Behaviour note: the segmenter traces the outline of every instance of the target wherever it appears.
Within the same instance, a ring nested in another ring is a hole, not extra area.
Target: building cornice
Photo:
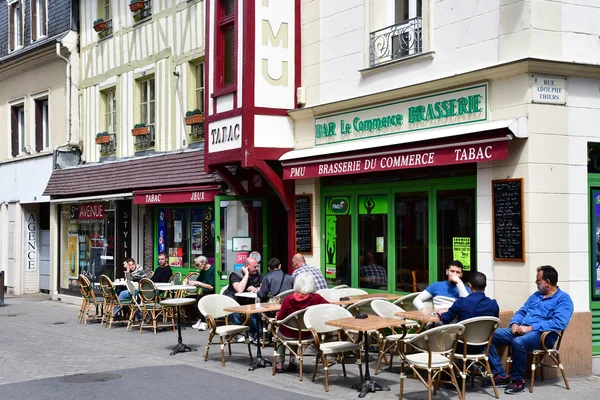
[[[531,58],[525,58],[477,70],[386,91],[314,106],[289,111],[288,115],[295,120],[302,120],[381,103],[385,103],[403,98],[449,89],[455,87],[462,86],[499,79],[525,73],[534,73],[593,79],[600,79],[600,65],[575,63],[562,61]]]

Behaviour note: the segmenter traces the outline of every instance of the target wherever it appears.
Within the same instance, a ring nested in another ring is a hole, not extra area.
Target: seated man
[[[571,297],[557,286],[558,276],[556,269],[548,265],[537,268],[536,282],[538,289],[515,314],[509,323],[510,328],[502,328],[495,331],[489,354],[489,358],[496,386],[505,388],[505,394],[515,394],[524,391],[524,371],[528,352],[540,348],[540,337],[544,331],[561,331],[566,329],[574,309]],[[512,364],[510,379],[506,374],[495,346],[512,346]],[[546,341],[546,346],[551,347],[557,339],[556,335],[549,335]],[[492,381],[488,379],[481,384],[485,387],[490,387]]]
[[[256,299],[245,297],[235,296],[236,293],[250,292],[255,293],[259,292],[261,281],[261,276],[258,269],[258,263],[256,259],[248,257],[244,261],[244,266],[240,269],[231,273],[229,279],[229,285],[223,294],[232,298],[241,305],[253,304]],[[236,325],[242,325],[244,318],[238,313],[234,313],[229,315],[229,323]],[[252,314],[250,321],[250,336],[254,336],[257,331],[256,317],[260,314]],[[244,340],[240,336],[239,341]]]
[[[294,281],[291,276],[281,270],[281,264],[280,260],[276,258],[272,258],[268,263],[269,273],[266,275],[261,284],[260,289],[257,293],[257,296],[263,299],[275,296],[282,292],[292,289]]]
[[[360,267],[360,283],[361,287],[376,288],[387,287],[387,273],[386,269],[382,266],[376,263],[375,256],[371,253],[366,253],[365,258],[365,265]]]
[[[447,280],[442,282],[436,282],[430,285],[413,300],[413,304],[417,310],[422,311],[425,315],[432,312],[425,306],[424,302],[433,298],[433,304],[436,311],[448,310],[459,297],[465,297],[469,295],[470,290],[466,288],[461,279],[463,274],[463,266],[460,261],[454,260],[450,264],[446,270]]]
[[[171,269],[167,261],[168,260],[166,252],[160,252],[158,255],[159,268],[156,269],[151,279],[155,283],[168,283],[170,278],[173,274]]]
[[[485,296],[485,289],[487,285],[486,277],[483,273],[477,272],[472,272],[470,276],[469,285],[471,292],[468,296],[457,299],[446,313],[438,313],[441,322],[445,324],[451,323],[455,320],[457,322],[476,317],[489,316],[498,318],[499,314],[499,307],[496,301]]]
[[[327,283],[321,272],[318,268],[311,266],[307,265],[305,259],[303,255],[298,253],[292,257],[292,268],[296,268],[292,274],[291,277],[295,280],[298,275],[302,273],[310,273],[315,280],[317,286],[317,290],[327,289]]]

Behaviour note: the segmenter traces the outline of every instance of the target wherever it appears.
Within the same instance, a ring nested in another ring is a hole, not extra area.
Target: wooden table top
[[[262,313],[274,311],[278,311],[281,307],[281,304],[275,303],[260,303],[261,307],[257,309],[255,304],[244,305],[224,308],[224,311],[237,313],[248,314]]]
[[[368,317],[364,319],[359,319],[352,317],[345,318],[334,320],[326,321],[325,324],[328,325],[356,331],[371,331],[391,327],[393,327],[404,324],[404,321],[392,318],[381,317],[374,315],[368,315]]]
[[[403,317],[407,319],[413,320],[426,323],[435,323],[440,322],[439,318],[430,314],[424,314],[420,311],[407,311],[395,313],[396,316]],[[514,312],[511,310],[500,310],[499,316],[512,314]]]
[[[369,294],[349,296],[349,300],[341,300],[329,302],[332,304],[341,305],[350,305],[362,300],[370,299],[375,298],[382,298],[389,301],[399,299],[405,295],[400,294],[396,294],[383,293],[379,294]]]

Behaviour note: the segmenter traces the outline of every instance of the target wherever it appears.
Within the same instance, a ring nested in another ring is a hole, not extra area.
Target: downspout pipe
[[[57,147],[62,147],[66,145],[70,145],[72,138],[72,107],[71,84],[71,64],[70,60],[63,56],[60,52],[61,43],[57,41],[56,46],[56,52],[57,56],[66,62],[66,82],[67,94],[66,92],[67,100],[67,113],[68,129],[67,144]]]

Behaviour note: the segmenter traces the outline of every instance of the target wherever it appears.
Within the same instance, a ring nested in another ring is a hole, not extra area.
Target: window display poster
[[[385,252],[384,251],[384,237],[382,236],[380,237],[376,237],[376,252],[381,253]]]
[[[470,237],[453,237],[453,259],[460,261],[463,265],[463,271],[471,271],[470,262],[471,258]]]
[[[78,236],[75,232],[75,234],[68,234],[68,258],[71,272],[72,276],[79,276],[78,265],[79,261],[78,252]]]
[[[181,248],[169,248],[169,266],[176,267],[182,267],[183,265],[183,256],[182,258],[183,249]]]
[[[195,222],[191,224],[191,253],[197,255],[203,254],[203,242],[202,227],[202,223]]]
[[[233,237],[232,240],[232,251],[234,252],[245,251],[249,251],[251,248],[251,238],[249,237]]]
[[[236,263],[244,263],[245,259],[248,257],[249,253],[247,252],[237,252],[236,255]]]
[[[165,252],[166,248],[165,245],[166,227],[165,214],[164,210],[160,210],[159,214],[158,227],[158,252]]]
[[[175,220],[174,223],[174,242],[179,243],[183,242],[182,241],[182,221],[180,220]]]

